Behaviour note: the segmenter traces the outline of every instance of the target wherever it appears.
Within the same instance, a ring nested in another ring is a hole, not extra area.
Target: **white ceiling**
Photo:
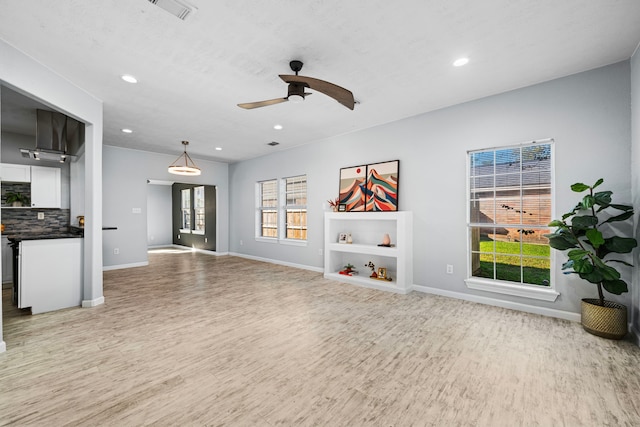
[[[397,0],[282,0],[260,1],[234,0],[186,0],[198,10],[183,22],[147,0],[0,0],[0,37],[100,99],[104,101],[104,144],[178,155],[182,150],[181,140],[190,140],[189,153],[195,158],[233,162],[367,128],[433,110],[628,59],[640,41],[640,0]],[[300,104],[287,103],[251,110],[243,110],[235,104],[286,96],[287,87],[277,74],[291,74],[288,62],[298,58],[306,64],[300,74],[326,80],[352,90],[358,104],[353,112],[318,92]],[[18,131],[20,114],[8,114],[3,94],[3,129]],[[456,68],[451,63],[461,55],[471,58],[467,66]],[[140,80],[137,85],[126,84],[118,77],[130,73]],[[124,135],[121,128],[133,128],[134,134]],[[273,130],[274,123],[284,125],[284,130]],[[276,148],[266,145],[273,140],[281,143]]]

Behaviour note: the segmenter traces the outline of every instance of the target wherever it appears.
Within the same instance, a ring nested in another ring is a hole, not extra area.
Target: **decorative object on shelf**
[[[340,232],[338,238],[338,243],[342,244],[346,244],[347,242],[347,233]]]
[[[344,204],[339,204],[338,207],[338,212],[346,212],[346,205]]]
[[[391,242],[390,237],[388,233],[385,233],[383,237],[382,243],[377,246],[391,247]]]
[[[343,271],[342,269],[339,273],[343,275],[347,275],[350,276],[357,275],[358,273],[353,265],[349,263],[350,264],[345,265]]]
[[[4,224],[0,224],[0,232],[4,233],[5,229],[5,225]]]
[[[83,215],[79,215],[81,216],[77,216],[79,227],[84,227],[85,223],[85,219]]]
[[[19,192],[14,192],[8,191],[6,194],[6,198],[5,202],[6,204],[14,207],[29,206],[30,204],[30,198],[27,196]]]
[[[347,233],[346,239],[346,243],[348,244],[352,244],[353,243],[353,239],[351,233]]]
[[[398,211],[398,194],[399,160],[385,162],[344,168],[340,169],[340,184],[339,203],[345,205],[345,211]]]
[[[383,267],[379,267],[377,273],[377,277],[374,277],[378,280],[392,281],[391,277],[389,277],[387,273],[387,269]]]
[[[186,151],[187,145],[190,143],[187,141],[182,141],[184,148],[183,154],[178,157],[168,168],[168,172],[174,174],[179,175],[196,176],[201,174],[201,170],[197,167]]]
[[[377,278],[378,276],[376,272],[375,271],[375,265],[371,262],[373,261],[369,261],[366,265],[365,263],[365,267],[369,267],[370,268],[372,272],[370,276],[370,278]]]
[[[549,244],[552,248],[563,251],[568,250],[568,261],[562,265],[562,269],[577,274],[580,278],[597,285],[598,299],[584,298],[581,302],[581,323],[586,331],[598,336],[611,339],[622,339],[628,333],[627,309],[624,305],[604,299],[603,289],[615,295],[619,295],[628,291],[627,283],[621,279],[621,273],[610,264],[614,262],[631,266],[627,261],[616,259],[608,259],[608,255],[614,253],[622,254],[631,253],[637,245],[637,240],[632,237],[623,237],[616,235],[620,227],[612,228],[610,223],[624,221],[633,217],[633,206],[611,203],[612,191],[600,191],[594,193],[594,189],[604,182],[600,179],[592,186],[577,182],[571,186],[572,191],[579,193],[589,191],[571,211],[563,215],[561,220],[553,220],[548,226],[557,228],[553,233],[544,235],[549,239]],[[620,211],[617,215],[605,215],[605,210],[610,208]],[[629,232],[633,232],[630,225]],[[571,218],[570,224],[566,221]]]
[[[332,199],[327,200],[328,204],[329,204],[333,211],[333,212],[337,212],[338,211],[339,201],[339,197],[338,197],[334,200],[330,200]]]

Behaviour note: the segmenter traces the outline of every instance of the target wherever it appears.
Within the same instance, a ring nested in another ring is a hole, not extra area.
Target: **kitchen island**
[[[11,244],[14,256],[13,262],[14,270],[14,291],[13,302],[21,309],[31,308],[31,313],[36,314],[71,307],[80,306],[82,301],[83,265],[82,259],[83,249],[83,236],[75,230],[72,231],[40,232],[25,232],[6,235]]]

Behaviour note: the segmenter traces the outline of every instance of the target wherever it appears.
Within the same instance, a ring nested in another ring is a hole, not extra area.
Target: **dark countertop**
[[[83,238],[83,235],[76,232],[66,231],[30,231],[26,232],[15,232],[11,233],[3,234],[10,242],[15,243],[26,240],[34,240],[55,239],[78,238]]]

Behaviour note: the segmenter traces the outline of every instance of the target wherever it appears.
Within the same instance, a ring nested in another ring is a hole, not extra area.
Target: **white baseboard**
[[[104,296],[91,300],[83,300],[82,303],[82,307],[85,308],[89,308],[104,304],[105,300]]]
[[[173,244],[166,245],[151,245],[146,248],[151,250],[155,249],[170,248],[180,249],[186,251],[191,251],[203,253],[216,256],[225,256],[230,254],[227,252],[220,252],[202,249],[196,248],[192,248],[185,246]]]
[[[0,353],[6,352],[6,343],[4,341],[0,341]]]
[[[477,303],[505,308],[567,320],[571,321],[580,322],[581,313],[576,313],[536,306],[491,298],[469,294],[455,292],[414,284],[412,289],[421,292],[459,299]]]
[[[320,267],[316,267],[305,265],[293,263],[282,261],[266,258],[259,257],[238,253],[233,252],[229,252],[228,255],[235,256],[252,260],[270,263],[280,265],[296,268],[322,273],[324,272],[324,269]]]
[[[121,269],[131,268],[136,267],[147,266],[149,265],[148,261],[144,261],[146,262],[133,263],[108,266],[103,266],[103,271],[107,271]]]

